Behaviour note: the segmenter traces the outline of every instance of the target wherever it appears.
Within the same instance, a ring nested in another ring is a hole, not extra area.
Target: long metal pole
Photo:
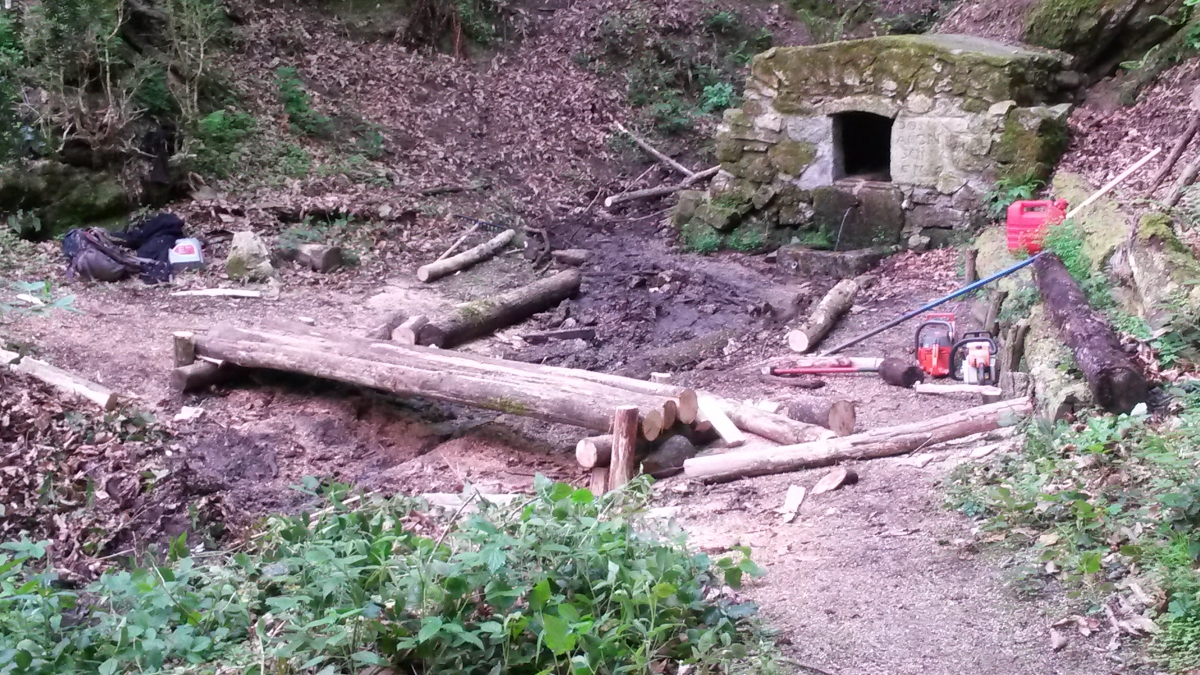
[[[1013,273],[1030,265],[1046,252],[1042,252],[1010,267],[960,289],[951,294],[929,303],[869,332],[834,347],[822,353],[821,356],[828,356],[875,336],[919,315]]]

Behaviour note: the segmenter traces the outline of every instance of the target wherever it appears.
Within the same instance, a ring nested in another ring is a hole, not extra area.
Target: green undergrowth
[[[984,540],[998,541],[1015,552],[1015,585],[1024,593],[1037,596],[1052,587],[1065,587],[1079,610],[1107,621],[1102,605],[1115,593],[1153,625],[1134,619],[1141,632],[1152,635],[1152,650],[1175,673],[1200,666],[1200,475],[1200,387],[1173,389],[1175,415],[1161,417],[1094,415],[1072,424],[1030,426],[1024,452],[1000,456],[987,465],[964,464],[946,482],[949,505],[978,521]]]
[[[602,18],[594,32],[592,48],[573,55],[576,64],[599,74],[623,79],[627,103],[638,110],[643,120],[664,135],[678,135],[691,131],[699,118],[719,115],[724,109],[739,105],[745,69],[754,55],[770,47],[773,35],[764,28],[750,24],[742,14],[728,9],[706,13],[698,25],[674,25],[661,23],[652,8],[636,2],[625,8],[609,12]]]
[[[1013,202],[1033,199],[1045,186],[1045,182],[1032,171],[1020,176],[1006,177],[998,180],[984,196],[984,201],[988,214],[993,221],[1001,222],[1005,220],[1007,210]]]
[[[318,510],[268,518],[236,553],[190,551],[182,535],[161,558],[108,571],[84,590],[65,587],[53,573],[53,551],[27,541],[0,544],[0,673],[169,673],[321,674],[354,673],[662,673],[686,666],[695,673],[772,672],[774,663],[751,619],[757,609],[720,591],[723,586],[739,588],[744,578],[761,574],[745,550],[717,561],[689,551],[681,537],[655,532],[638,514],[651,495],[644,479],[601,497],[538,477],[535,496],[506,507],[482,502],[475,513],[436,516],[415,499],[349,494],[344,485],[324,488]],[[316,481],[308,478],[303,489],[316,490]]]

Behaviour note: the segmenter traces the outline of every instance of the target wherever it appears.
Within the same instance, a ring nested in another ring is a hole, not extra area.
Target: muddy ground
[[[418,219],[399,246],[379,245],[358,268],[323,276],[284,267],[280,281],[261,285],[262,299],[182,298],[169,295],[178,288],[229,286],[218,266],[183,278],[173,287],[147,287],[137,281],[72,287],[80,313],[60,312],[17,319],[4,327],[8,340],[124,394],[131,405],[151,412],[175,433],[169,467],[178,497],[154,524],[169,534],[187,526],[187,500],[201,498],[221,515],[230,537],[265,512],[299,508],[309,497],[291,488],[308,476],[325,477],[380,491],[412,494],[459,491],[468,482],[487,492],[527,491],[537,473],[583,485],[586,478],[570,453],[583,430],[427,401],[419,401],[278,373],[266,373],[200,394],[172,396],[165,380],[172,363],[171,332],[221,325],[275,326],[304,317],[319,326],[361,335],[393,311],[426,312],[525,283],[539,274],[519,249],[434,285],[415,281],[415,267],[440,253],[459,233],[422,231]],[[749,587],[796,662],[831,673],[1119,673],[1102,644],[1081,643],[1056,654],[1049,649],[1048,624],[1066,615],[1062,607],[1018,600],[1005,586],[1003,572],[973,557],[971,523],[943,509],[936,482],[976,447],[969,445],[937,452],[938,461],[877,461],[856,467],[862,478],[856,486],[808,500],[795,524],[783,524],[776,513],[790,484],[812,485],[820,474],[800,473],[708,487],[673,478],[660,483],[661,504],[678,506],[677,519],[702,549],[717,552],[739,543],[750,545],[771,574]],[[787,364],[786,327],[771,322],[763,304],[782,306],[794,297],[819,298],[835,281],[787,276],[767,257],[732,253],[705,257],[677,250],[665,235],[661,214],[649,213],[547,224],[555,246],[591,249],[581,294],[556,309],[463,349],[532,361],[611,371],[646,368],[674,370],[676,381],[738,399],[779,401],[810,395],[848,397],[858,402],[860,429],[928,418],[979,403],[970,397],[927,397],[887,387],[871,376],[831,378],[816,393],[764,383],[757,378],[763,364]],[[892,256],[875,273],[878,279],[828,340],[842,340],[957,286],[959,253],[949,249]],[[906,325],[849,350],[849,354],[911,357],[913,325]],[[595,326],[597,339],[533,346],[518,339],[521,334],[565,325]],[[717,334],[709,349],[666,364],[656,353]],[[950,304],[964,329],[976,325],[972,301]],[[217,222],[207,225],[197,216],[196,226],[211,233],[211,253],[223,254]],[[39,270],[55,275],[53,246],[47,243]],[[186,406],[205,411],[189,421],[171,421]]]

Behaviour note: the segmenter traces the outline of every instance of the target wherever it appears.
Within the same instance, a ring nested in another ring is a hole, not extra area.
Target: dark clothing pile
[[[183,220],[172,214],[164,213],[130,226],[120,233],[111,233],[101,228],[85,228],[68,231],[63,240],[63,252],[68,261],[67,272],[68,278],[81,278],[102,281],[116,281],[136,273],[145,284],[154,284],[169,281],[173,273],[169,256],[178,239],[184,237]],[[125,250],[136,251],[136,255]]]

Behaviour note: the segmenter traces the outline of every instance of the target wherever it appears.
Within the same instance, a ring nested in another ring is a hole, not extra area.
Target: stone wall
[[[727,110],[717,136],[717,154],[723,168],[706,194],[685,195],[675,218],[687,237],[717,235],[751,228],[766,243],[795,238],[817,245],[837,244],[838,248],[884,246],[909,241],[914,245],[941,244],[980,223],[983,196],[997,179],[1048,175],[1066,144],[1067,99],[1073,82],[1065,55],[1012,47],[984,39],[952,35],[886,37],[771,50],[755,57],[747,83],[743,108]],[[846,112],[871,113],[891,121],[890,175],[847,177],[840,125]]]

